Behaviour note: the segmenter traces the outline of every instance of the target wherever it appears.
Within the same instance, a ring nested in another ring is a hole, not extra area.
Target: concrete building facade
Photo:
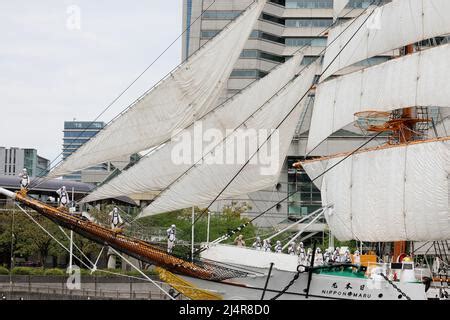
[[[0,175],[13,176],[18,176],[22,171],[25,167],[31,177],[35,177],[45,175],[48,169],[50,162],[49,160],[38,155],[36,149],[24,148],[10,147],[12,148],[0,147]]]
[[[266,5],[250,36],[240,57],[236,63],[222,95],[221,101],[234,95],[253,82],[267,75],[273,68],[287,60],[295,53],[301,49],[304,54],[302,64],[306,64],[322,55],[327,44],[327,30],[334,22],[333,0],[268,0]],[[313,185],[304,171],[292,168],[292,164],[306,156],[306,142],[312,110],[314,95],[308,97],[311,104],[302,115],[282,171],[278,184],[267,190],[258,192],[235,200],[234,203],[245,202],[251,204],[250,217],[276,204],[259,224],[268,226],[277,224],[286,220],[286,218],[297,219],[321,207],[320,191]],[[251,4],[253,0],[183,0],[183,30],[187,30],[183,36],[182,52],[183,61],[187,58],[221,30]],[[321,156],[344,150],[353,150],[367,140],[352,126],[339,131],[308,156]],[[357,16],[373,2],[368,0],[350,0],[346,7],[339,15],[338,23]],[[350,71],[385,61],[390,58],[391,52],[384,55],[373,58],[351,67]],[[300,191],[288,199],[277,204],[282,199],[296,190]],[[216,203],[215,210],[219,211],[225,202]],[[381,144],[381,140],[373,141],[372,145]]]

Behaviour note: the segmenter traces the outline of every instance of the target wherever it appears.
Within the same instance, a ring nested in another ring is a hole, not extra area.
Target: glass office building
[[[105,126],[105,122],[77,121],[67,121],[64,123],[63,150],[63,161],[67,158],[85,143],[95,136]],[[65,175],[63,179],[76,181],[81,182],[81,172],[74,172],[69,175]],[[101,170],[107,171],[107,164],[102,164],[97,166],[90,168],[86,170]]]

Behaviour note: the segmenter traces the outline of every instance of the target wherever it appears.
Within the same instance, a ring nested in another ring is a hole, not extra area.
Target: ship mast
[[[409,107],[403,109],[401,116],[402,124],[401,128],[398,133],[398,142],[401,144],[405,144],[413,140],[414,136],[413,131],[414,133],[415,120],[419,120],[414,118],[414,107]],[[393,261],[397,261],[400,256],[406,252],[407,242],[405,241],[395,241],[394,244]],[[412,54],[414,51],[414,44],[409,44],[404,49],[404,55]]]

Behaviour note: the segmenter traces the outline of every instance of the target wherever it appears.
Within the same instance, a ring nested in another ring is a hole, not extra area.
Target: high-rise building
[[[84,144],[97,134],[105,126],[104,122],[76,121],[65,121],[63,133],[64,133],[63,142],[63,161]],[[64,176],[63,179],[76,181],[81,182],[82,180],[82,172],[78,171]],[[106,172],[108,167],[106,164],[100,164],[100,165],[86,169],[89,171],[102,172]]]
[[[302,64],[306,64],[323,54],[327,44],[327,29],[335,22],[334,0],[268,0],[259,19],[254,28],[239,59],[236,63],[221,97],[221,101],[235,94],[256,80],[265,76],[275,67],[284,62],[301,49],[304,55]],[[321,193],[312,183],[304,171],[292,168],[292,164],[305,156],[306,142],[314,96],[313,93],[307,98],[311,99],[311,107],[302,115],[279,181],[271,190],[263,191],[248,195],[248,199],[237,199],[250,202],[255,214],[271,206],[298,189],[299,193],[280,203],[266,215],[270,224],[280,223],[288,217],[295,218],[311,212],[321,207]],[[183,30],[187,30],[183,36],[182,52],[183,61],[187,58],[215,35],[241,13],[254,0],[183,0]],[[350,150],[361,145],[366,140],[353,128],[347,128],[336,133],[313,152],[310,156],[326,155],[341,150]],[[350,0],[347,5],[339,14],[338,23],[356,17],[374,1],[368,0]],[[391,52],[365,61],[352,67],[354,70],[390,59]]]
[[[50,161],[38,155],[36,149],[32,149],[26,148],[26,149],[14,147],[10,148],[0,147],[0,175],[4,175],[15,176],[22,172],[22,169],[26,168],[29,176],[33,177],[42,176],[46,174],[49,167]]]

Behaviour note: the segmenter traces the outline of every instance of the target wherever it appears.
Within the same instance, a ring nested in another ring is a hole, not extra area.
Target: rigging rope
[[[17,203],[16,202],[17,207],[33,222],[51,238],[59,245],[70,254],[70,250],[65,246],[63,244],[35,219],[32,216],[32,215],[25,210]],[[168,293],[160,286],[147,276],[144,274],[145,277],[159,289],[168,296],[172,299],[173,299],[171,295]],[[93,269],[90,267],[76,255],[72,254],[75,259],[76,259],[82,264],[92,271]],[[92,265],[92,263],[88,258],[88,260]]]
[[[267,143],[275,132],[273,131],[244,164],[214,199],[200,214],[194,221],[193,225],[206,213],[213,204],[236,178],[250,162],[259,151],[263,145]],[[330,67],[339,56],[340,54],[347,46],[354,37],[365,24],[374,12],[372,11],[360,26],[339,51],[326,68],[324,68],[320,76],[322,76]],[[256,113],[265,106],[281,91],[286,88],[287,85],[295,80],[295,78],[291,80],[281,89],[265,103],[248,117],[243,123],[214,147],[215,148],[226,140],[234,132]],[[313,83],[305,94],[304,93],[295,105],[281,121],[275,129],[278,129],[290,115],[295,110],[311,89],[313,89],[315,84]],[[201,161],[205,158],[202,157],[182,174],[164,189],[154,200],[155,201],[175,183],[184,176]],[[306,69],[315,63],[315,60],[304,67],[299,73],[299,75]],[[338,36],[333,41],[329,43],[321,53],[322,55],[332,43],[338,39]],[[354,21],[338,35],[339,36],[343,34],[350,26]],[[369,9],[367,8],[359,15],[361,15]],[[375,0],[371,3],[373,3],[380,0]],[[375,137],[379,135],[378,133]]]
[[[207,10],[212,7],[216,0],[213,0],[211,4],[204,10],[201,13],[187,28],[183,30],[183,31],[168,47],[141,72],[123,91],[107,105],[99,115],[74,139],[75,140],[81,137],[86,130],[91,129],[91,126],[107,111],[111,108],[113,104],[119,100],[151,67],[183,36],[193,25],[196,21],[200,19]],[[52,164],[64,153],[61,151],[55,159],[51,161],[49,165],[50,167],[38,176],[36,180],[44,178],[47,173],[61,163],[63,160],[58,161],[56,164]],[[167,74],[154,85],[145,93],[141,97],[145,95],[159,84],[166,77],[170,74],[186,61],[189,60],[187,56],[186,60],[181,63]],[[107,125],[111,123],[125,112],[137,102],[141,99],[139,98],[134,101],[134,102],[124,109],[117,115],[113,119],[109,121]],[[30,189],[35,188],[41,184],[34,185],[34,180],[30,185]],[[199,50],[211,40],[211,39],[201,46],[197,51]],[[72,146],[73,142],[68,145],[68,147]],[[235,20],[233,19],[230,23]]]
[[[201,120],[211,113],[215,112],[221,107],[225,106],[227,102],[231,101],[233,99],[238,95],[258,81],[257,78],[232,96],[221,103],[201,117],[197,120]],[[169,185],[164,188],[158,196],[163,192],[167,190],[185,174],[193,167],[202,160],[205,155],[203,155],[202,158],[184,172],[177,178],[172,181]],[[336,21],[319,33],[317,36],[324,35],[338,23],[337,19]],[[327,47],[336,41],[342,33],[346,31],[354,22],[353,20],[349,25],[343,32],[339,34],[337,38],[330,42],[325,49],[320,52],[319,55],[323,54],[326,51]],[[308,45],[304,45],[294,51],[294,55],[309,47]],[[152,149],[142,156],[139,161],[150,154],[157,149]],[[282,65],[276,65],[267,72],[271,72]],[[352,8],[352,9],[342,17],[345,17],[350,14],[356,8]],[[160,147],[171,140],[170,138],[161,143]],[[243,125],[248,120],[247,118],[244,122],[239,125],[239,127]],[[358,17],[367,10],[367,8],[358,16]],[[191,124],[184,129],[191,127],[193,125]],[[307,65],[300,73],[309,66]],[[279,93],[284,87],[278,91]],[[285,86],[291,82],[289,81]],[[255,113],[259,110],[258,109]]]
[[[215,241],[214,242],[218,241],[222,241],[230,237],[237,232],[241,231],[244,228],[254,221],[274,208],[280,203],[288,199],[295,194],[299,192],[298,190],[291,193],[286,197],[282,199],[276,204],[270,207],[252,219],[233,230],[224,235]],[[353,151],[346,156],[338,162],[323,172],[315,178],[310,181],[313,182],[321,177],[333,169],[347,159],[357,152],[376,138],[382,133],[380,131],[363,144]],[[207,248],[203,248],[197,251],[200,252],[204,251]],[[356,240],[360,241],[359,239]]]

